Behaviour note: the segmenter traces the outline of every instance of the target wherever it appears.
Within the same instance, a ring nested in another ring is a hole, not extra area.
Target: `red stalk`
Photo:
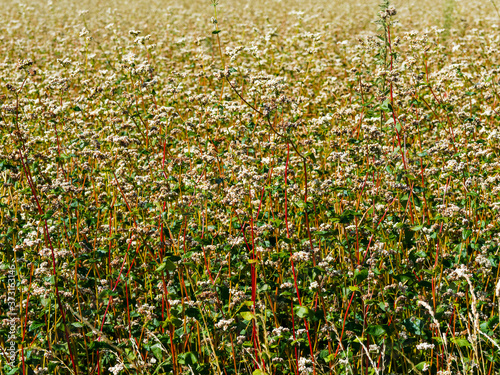
[[[65,338],[68,345],[68,349],[70,356],[74,372],[78,374],[77,368],[74,359],[73,354],[71,350],[71,344],[66,324],[66,317],[60,298],[60,296],[57,284],[57,274],[56,270],[54,250],[50,237],[46,218],[44,218],[44,233],[47,244],[48,243],[51,250],[52,261],[54,281],[55,290],[56,298],[61,315],[63,320],[63,324],[65,332]],[[29,166],[25,163],[23,154],[20,149],[18,150],[25,174],[33,196],[36,202],[39,214],[39,215],[43,215],[44,213],[37,196],[36,190],[29,171]]]

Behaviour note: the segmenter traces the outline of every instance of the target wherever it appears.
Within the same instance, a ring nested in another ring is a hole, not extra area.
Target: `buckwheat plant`
[[[499,18],[495,1],[408,1],[272,0],[59,1],[35,0],[23,2],[0,1],[0,375],[23,374],[175,374],[259,375],[382,374],[495,374],[499,372],[500,244],[500,101]]]

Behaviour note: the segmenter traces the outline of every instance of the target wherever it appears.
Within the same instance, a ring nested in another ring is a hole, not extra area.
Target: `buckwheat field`
[[[394,1],[261,0],[35,1],[22,3],[3,1],[0,5],[0,350],[0,374],[114,374],[247,374],[254,375],[379,374],[498,374],[500,370],[500,196],[500,54],[500,12],[493,0]]]

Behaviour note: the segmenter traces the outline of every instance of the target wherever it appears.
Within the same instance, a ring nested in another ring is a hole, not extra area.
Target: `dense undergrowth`
[[[494,2],[458,2],[376,3],[273,1],[175,2],[145,1],[126,3],[115,9],[113,2],[63,2],[2,3],[0,31],[0,144],[1,348],[1,374],[485,374],[500,372],[499,318],[500,168],[498,16]]]

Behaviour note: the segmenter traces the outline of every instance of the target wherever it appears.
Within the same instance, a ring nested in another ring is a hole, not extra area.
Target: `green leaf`
[[[367,333],[372,336],[381,336],[387,333],[387,327],[382,325],[370,325],[366,330]]]
[[[174,316],[171,316],[170,318],[164,321],[163,321],[162,325],[164,328],[168,326],[168,324],[171,324],[175,327],[179,327],[183,322],[182,320]]]
[[[257,290],[259,293],[264,292],[265,292],[271,289],[270,285],[268,284],[264,284],[261,286],[259,286]]]
[[[163,263],[159,265],[155,271],[156,272],[160,272],[166,269],[169,271],[173,271],[176,269],[176,265],[169,259],[164,259]]]
[[[266,375],[268,374],[259,369],[257,369],[253,371],[252,375]]]
[[[328,363],[335,360],[336,357],[333,353],[329,355],[324,359],[326,363]]]
[[[412,320],[412,319],[408,318],[403,320],[403,324],[408,331],[409,332],[416,335],[420,335],[419,336],[423,334],[424,320],[416,318]]]
[[[366,279],[367,279],[368,275],[368,271],[367,269],[364,269],[360,270],[356,270],[354,274],[354,276],[356,279],[358,283],[360,283]]]
[[[404,283],[404,282],[413,280],[415,278],[413,273],[409,272],[406,273],[397,275],[393,275],[394,279],[395,279],[400,282]],[[424,255],[420,255],[421,257],[425,257],[426,256],[425,252]]]
[[[466,339],[465,338],[453,337],[449,339],[451,342],[460,347],[464,347],[471,348],[472,346],[470,342]]]
[[[396,130],[399,132],[397,133],[401,133],[402,128],[400,123],[398,121],[396,124]]]
[[[326,359],[324,358],[328,357],[329,353],[329,351],[325,349],[324,349],[320,351],[320,355],[318,356],[322,359]]]
[[[187,365],[193,365],[197,363],[198,361],[196,354],[197,353],[191,352],[187,352],[178,355],[178,360],[180,364]]]
[[[389,100],[385,100],[381,105],[380,107],[383,111],[387,112],[391,112],[393,111],[392,106]]]
[[[418,370],[421,371],[425,368],[423,367],[428,363],[425,361],[419,363],[414,367]]]
[[[32,323],[29,328],[29,331],[32,331],[37,329],[38,328],[42,327],[46,325],[45,323]]]
[[[166,263],[162,263],[161,265],[156,268],[155,272],[159,272],[163,271],[166,267]]]
[[[245,311],[240,313],[241,317],[245,320],[250,321],[253,319],[255,319],[255,315],[249,311]]]
[[[158,343],[151,346],[151,349],[156,358],[160,361],[162,360],[162,349],[160,344]]]
[[[465,241],[472,233],[472,231],[468,229],[466,231],[465,229],[462,233],[462,237]]]
[[[217,34],[221,32],[221,30],[216,30],[212,31],[212,34]]]
[[[296,310],[296,315],[300,318],[311,318],[313,314],[313,313],[308,307],[304,306],[299,306]]]

